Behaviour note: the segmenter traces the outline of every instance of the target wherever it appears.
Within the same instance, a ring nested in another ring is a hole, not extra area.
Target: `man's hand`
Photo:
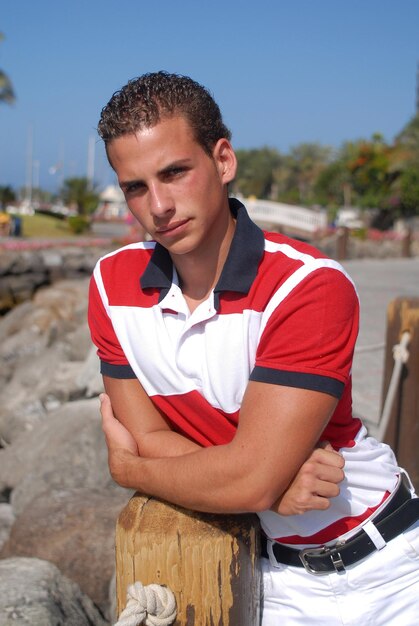
[[[125,487],[129,487],[128,476],[128,465],[132,458],[139,456],[136,442],[130,433],[115,417],[112,408],[109,396],[105,394],[100,394],[100,400],[101,404],[100,409],[102,417],[102,425],[108,449],[108,460],[110,472],[115,482]]]
[[[339,493],[339,484],[345,477],[343,472],[344,462],[342,455],[335,451],[329,443],[323,441],[312,453],[305,463],[304,463],[286,491],[271,507],[273,511],[285,516],[302,514],[311,510],[327,510],[330,505],[330,498],[336,497]]]

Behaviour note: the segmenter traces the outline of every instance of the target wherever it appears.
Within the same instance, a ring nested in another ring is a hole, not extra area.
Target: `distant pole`
[[[344,206],[345,207],[350,207],[351,205],[351,190],[352,192],[351,185],[348,183],[344,183],[343,186]]]
[[[59,190],[63,187],[64,183],[65,175],[65,146],[64,141],[65,140],[61,139],[59,147],[59,163],[61,164],[60,171],[60,177],[61,178],[57,179],[57,183]]]
[[[27,143],[26,164],[26,199],[31,206],[32,200],[33,176],[33,127],[31,124],[28,129]]]
[[[417,67],[416,86],[416,115],[419,115],[419,62],[418,60]]]
[[[344,226],[338,228],[336,232],[336,259],[339,261],[344,260],[348,258],[349,248],[349,228]]]
[[[87,169],[87,177],[89,184],[90,188],[93,188],[94,177],[95,161],[95,139],[94,135],[89,137],[88,146]]]
[[[40,201],[39,200],[40,176],[40,161],[38,160],[33,160],[33,190],[36,191],[36,196],[35,194],[36,200]]]

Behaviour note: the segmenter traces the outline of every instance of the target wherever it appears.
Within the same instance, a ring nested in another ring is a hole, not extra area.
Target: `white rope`
[[[400,342],[393,347],[393,357],[395,362],[387,394],[379,424],[377,436],[378,441],[382,441],[385,435],[390,418],[396,394],[399,384],[403,366],[408,360],[409,356],[409,352],[407,349],[410,339],[410,333],[406,330],[402,335]]]
[[[127,594],[127,605],[120,615],[118,621],[114,626],[139,626],[143,624],[146,626],[170,626],[175,621],[177,612],[175,598],[171,590],[167,587],[156,584],[152,584],[144,586],[138,581],[128,587]]]

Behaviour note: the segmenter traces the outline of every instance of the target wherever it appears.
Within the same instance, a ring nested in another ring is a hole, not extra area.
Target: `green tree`
[[[332,151],[329,147],[316,143],[302,143],[292,148],[290,153],[284,157],[281,167],[276,172],[276,183],[277,199],[285,202],[309,205],[313,203],[314,199],[314,189],[317,178],[330,161]]]
[[[336,209],[341,206],[350,203],[350,175],[345,163],[342,159],[337,158],[319,173],[313,186],[314,202],[332,209]]]
[[[314,183],[313,190],[315,203],[323,205],[335,212],[338,207],[343,206],[350,206],[359,204],[352,169],[352,164],[357,161],[360,152],[365,142],[363,139],[356,141],[345,141],[334,156],[333,160],[321,170]]]
[[[419,113],[408,122],[396,139],[394,150],[394,158],[395,166],[400,174],[393,185],[393,206],[398,210],[398,214],[403,217],[409,217],[415,215],[419,215]]]
[[[63,186],[61,194],[64,202],[70,207],[75,207],[78,214],[84,216],[92,213],[97,206],[99,201],[99,195],[86,177],[74,177],[65,180]]]
[[[403,217],[409,217],[419,215],[419,162],[414,166],[408,167],[401,173],[400,180],[400,215]]]
[[[391,194],[392,185],[399,175],[398,169],[392,168],[394,147],[386,143],[381,135],[377,133],[372,136],[371,140],[362,140],[357,144],[355,153],[345,162],[350,174],[350,182],[355,203],[362,207],[385,207]]]
[[[410,156],[419,158],[419,113],[412,118],[399,134],[396,139],[396,144],[404,147],[408,152]]]
[[[282,162],[282,158],[279,152],[275,149],[267,147],[262,147],[264,148],[247,150],[242,149],[236,151],[238,162],[238,171],[233,185],[234,193],[240,193],[246,197],[253,196],[263,199],[271,198],[274,192],[275,178],[275,174]]]
[[[12,188],[8,185],[6,186],[0,186],[0,208],[5,207],[12,202],[16,201],[16,195]]]
[[[15,95],[12,84],[6,73],[0,69],[0,101],[8,104],[12,104],[15,100]],[[4,39],[4,35],[0,32],[0,43]]]
[[[329,163],[332,152],[331,148],[317,143],[302,143],[292,148],[288,159],[289,169],[289,181],[294,189],[298,191],[298,199],[301,204],[309,204],[313,202],[313,192],[316,181],[320,174],[326,167]]]

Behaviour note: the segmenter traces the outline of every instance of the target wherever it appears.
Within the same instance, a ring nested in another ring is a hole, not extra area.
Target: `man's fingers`
[[[313,510],[327,510],[330,506],[330,502],[328,498],[326,497],[317,496],[313,496],[306,510],[308,511]]]
[[[316,469],[316,478],[322,481],[329,482],[337,484],[343,481],[345,477],[344,471],[342,467],[331,465],[321,464],[317,464]]]
[[[323,464],[328,466],[337,467],[343,469],[345,462],[343,456],[332,448],[326,447],[328,448],[316,447],[311,455],[310,460],[319,464]],[[328,443],[327,446],[331,446]]]
[[[103,393],[99,395],[100,405],[100,411],[103,419],[108,420],[114,417],[113,413],[110,399],[108,395],[104,393]]]
[[[102,426],[109,450],[119,448],[127,449],[133,454],[138,455],[137,445],[134,439],[128,430],[118,420],[114,415],[110,399],[106,394],[100,394],[100,409],[102,417]]]
[[[315,495],[325,498],[333,498],[339,495],[340,491],[339,484],[340,481],[333,482],[331,481],[325,481],[319,480],[316,484],[314,494]]]

